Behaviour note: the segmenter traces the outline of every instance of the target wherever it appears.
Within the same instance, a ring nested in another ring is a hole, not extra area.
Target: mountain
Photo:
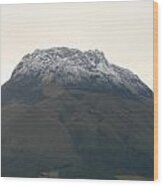
[[[2,176],[37,177],[83,178],[106,179],[134,179],[153,180],[153,92],[133,73],[129,70],[110,63],[105,57],[103,53],[97,50],[82,51],[65,47],[54,47],[54,48],[42,50],[36,50],[32,53],[24,56],[21,61],[14,70],[10,79],[2,87]]]

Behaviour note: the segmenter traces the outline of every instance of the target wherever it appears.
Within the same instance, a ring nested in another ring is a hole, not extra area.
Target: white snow
[[[23,57],[20,63],[15,69],[12,75],[12,78],[17,78],[23,75],[28,76],[32,73],[33,75],[37,74],[39,78],[43,81],[54,81],[64,85],[67,83],[79,84],[79,86],[82,81],[86,81],[86,78],[90,83],[90,80],[93,76],[93,81],[97,81],[95,80],[98,79],[98,86],[106,87],[111,87],[110,82],[114,85],[121,88],[125,88],[134,94],[138,94],[140,91],[147,91],[148,87],[142,83],[138,77],[130,71],[126,69],[119,67],[108,62],[103,53],[97,50],[93,51],[93,50],[82,52],[80,50],[63,47],[54,47],[54,48],[43,50],[36,49],[34,52]]]

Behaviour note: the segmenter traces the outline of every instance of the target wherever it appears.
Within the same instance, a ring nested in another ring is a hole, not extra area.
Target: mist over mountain
[[[153,93],[148,86],[143,83],[136,74],[127,69],[118,66],[109,62],[105,57],[104,53],[98,50],[94,50],[82,51],[75,49],[64,47],[56,47],[43,50],[36,49],[33,53],[25,55],[14,70],[10,79],[2,87],[2,176],[40,177],[81,178],[116,179],[134,179],[153,180]]]

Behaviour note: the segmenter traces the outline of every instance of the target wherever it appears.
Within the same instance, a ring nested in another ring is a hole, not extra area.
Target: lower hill
[[[19,103],[15,102],[8,104],[2,106],[2,176],[13,177],[48,177],[71,178],[117,179],[132,179],[153,180],[153,171],[154,167],[153,162],[153,100],[149,98],[139,99],[127,98],[100,92],[93,92],[78,90],[70,90],[60,89],[57,91],[51,90],[48,86],[44,90],[44,98],[32,104]]]

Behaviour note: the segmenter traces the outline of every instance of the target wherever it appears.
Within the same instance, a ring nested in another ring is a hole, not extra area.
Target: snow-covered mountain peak
[[[96,90],[105,91],[109,91],[128,96],[130,95],[153,96],[152,91],[139,79],[137,75],[133,74],[130,70],[122,68],[116,65],[112,64],[105,58],[104,53],[96,49],[96,50],[81,51],[77,49],[64,47],[52,47],[54,48],[39,50],[41,49],[36,49],[33,53],[25,55],[17,66],[13,72],[11,79],[13,79],[16,81],[22,81],[23,78],[32,78],[36,79],[40,82],[45,83],[54,83],[62,86],[67,88],[84,89]]]
[[[22,59],[21,61],[15,69],[12,76],[14,77],[20,74],[27,74],[31,72],[31,71],[36,72],[40,71],[39,72],[43,75],[49,76],[48,75],[48,71],[55,70],[62,67],[68,66],[74,68],[81,68],[84,70],[100,70],[106,73],[107,73],[107,69],[109,64],[105,58],[104,54],[101,52],[97,50],[93,51],[93,50],[82,52],[79,50],[75,49],[71,49],[64,47],[54,47],[54,48],[43,50],[36,49],[33,53],[25,55]]]

